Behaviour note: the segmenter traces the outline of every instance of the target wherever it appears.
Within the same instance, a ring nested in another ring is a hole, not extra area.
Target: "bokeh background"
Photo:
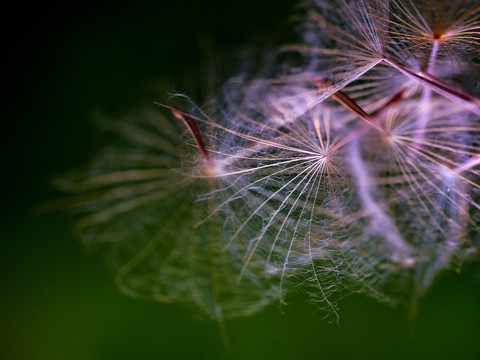
[[[128,2],[91,1],[53,4],[39,2],[29,5],[18,3],[3,13],[2,30],[3,115],[1,132],[2,185],[0,227],[0,359],[10,360],[31,359],[111,360],[118,359],[364,359],[480,359],[480,266],[472,263],[462,274],[447,273],[441,276],[421,303],[416,317],[411,319],[406,308],[391,308],[359,295],[349,296],[340,302],[340,325],[322,320],[323,315],[300,294],[290,298],[290,305],[282,308],[271,307],[255,317],[226,322],[232,349],[229,354],[225,350],[216,324],[199,320],[187,309],[179,305],[165,305],[127,298],[117,291],[100,255],[86,253],[71,232],[73,220],[63,213],[37,214],[35,206],[58,195],[49,184],[49,178],[89,160],[103,139],[91,121],[97,111],[116,117],[139,108],[154,107],[153,101],[165,99],[164,89],[188,92],[198,101],[204,93],[203,85],[211,76],[208,65],[214,52],[229,51],[249,42],[259,43],[286,30],[286,20],[295,1],[254,0],[232,1],[142,1]]]

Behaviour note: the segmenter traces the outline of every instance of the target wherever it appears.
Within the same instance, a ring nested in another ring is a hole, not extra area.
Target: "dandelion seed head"
[[[299,28],[299,42],[275,50],[249,74],[244,70],[227,80],[217,97],[199,107],[184,95],[173,95],[176,106],[162,105],[168,116],[149,113],[139,119],[109,123],[108,128],[123,140],[101,156],[73,182],[64,181],[64,188],[82,195],[74,207],[83,215],[78,226],[85,243],[106,246],[119,288],[128,295],[156,300],[182,302],[216,319],[252,314],[275,301],[284,302],[290,291],[307,291],[315,301],[337,317],[338,301],[347,292],[361,292],[385,302],[396,303],[407,298],[414,306],[443,270],[459,267],[478,253],[480,242],[480,99],[470,92],[473,86],[460,75],[479,66],[466,55],[479,49],[479,7],[469,1],[451,2],[396,0],[314,0],[305,2]]]

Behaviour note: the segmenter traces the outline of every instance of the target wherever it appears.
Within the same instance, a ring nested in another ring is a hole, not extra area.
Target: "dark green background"
[[[116,117],[140,107],[154,107],[153,100],[164,100],[163,90],[188,90],[198,101],[205,72],[201,65],[208,60],[208,43],[219,49],[235,48],[241,44],[279,31],[293,1],[245,0],[241,2],[219,1],[189,2],[140,1],[130,2],[83,2],[77,5],[44,3],[31,5],[18,4],[4,13],[3,30],[3,113],[1,139],[2,176],[0,299],[0,359],[7,359],[240,359],[454,359],[480,359],[480,266],[473,264],[462,275],[446,274],[439,279],[421,304],[417,318],[410,322],[406,308],[391,309],[362,296],[349,296],[340,303],[340,326],[322,320],[323,314],[299,295],[290,299],[291,304],[281,311],[274,307],[252,318],[231,321],[226,324],[233,350],[229,356],[225,351],[215,324],[203,322],[181,306],[156,304],[127,298],[118,293],[100,255],[86,253],[71,233],[72,220],[64,214],[55,213],[39,216],[33,213],[33,206],[57,195],[48,184],[48,178],[89,160],[102,138],[91,123],[92,116],[97,110]],[[156,90],[157,82],[164,84]]]

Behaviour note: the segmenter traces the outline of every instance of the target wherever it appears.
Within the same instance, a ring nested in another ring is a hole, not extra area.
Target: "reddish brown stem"
[[[171,110],[173,115],[177,118],[181,120],[185,125],[191,134],[200,152],[204,159],[207,164],[211,164],[211,160],[209,155],[207,151],[201,134],[192,116],[179,110],[171,108]]]
[[[376,117],[391,106],[399,102],[404,98],[406,91],[406,89],[402,89],[391,97],[382,107],[376,110],[369,115],[373,118]]]
[[[332,97],[350,111],[356,115],[361,119],[374,128],[382,132],[384,131],[380,125],[376,124],[369,114],[364,111],[358,104],[345,93],[343,91],[339,91],[331,95]]]
[[[415,80],[428,87],[433,91],[446,98],[458,103],[464,104],[469,110],[478,115],[480,115],[480,100],[472,95],[445,82],[429,74],[418,74],[406,68],[392,60],[385,57],[383,60],[389,65],[395,68],[408,77]]]

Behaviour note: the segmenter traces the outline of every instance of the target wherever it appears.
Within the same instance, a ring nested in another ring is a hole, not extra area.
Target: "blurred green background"
[[[294,2],[266,0],[184,2],[142,1],[132,2],[89,2],[50,4],[44,2],[26,6],[19,3],[3,15],[8,19],[2,23],[4,68],[4,115],[1,134],[2,182],[1,232],[0,359],[83,359],[287,359],[298,358],[321,359],[480,359],[480,267],[473,263],[461,275],[449,273],[441,277],[422,302],[417,317],[409,321],[407,309],[386,307],[362,296],[351,295],[340,302],[340,326],[322,320],[323,314],[299,295],[290,299],[290,305],[281,310],[273,307],[255,317],[227,322],[226,326],[232,346],[230,355],[225,351],[216,324],[201,321],[180,305],[164,305],[126,298],[118,292],[99,254],[86,254],[71,232],[73,221],[66,214],[53,213],[40,216],[32,211],[36,205],[57,195],[48,184],[48,178],[90,160],[102,139],[92,124],[92,115],[98,111],[117,117],[139,107],[154,107],[153,101],[164,99],[164,89],[200,94],[211,47],[225,50],[279,31]]]

